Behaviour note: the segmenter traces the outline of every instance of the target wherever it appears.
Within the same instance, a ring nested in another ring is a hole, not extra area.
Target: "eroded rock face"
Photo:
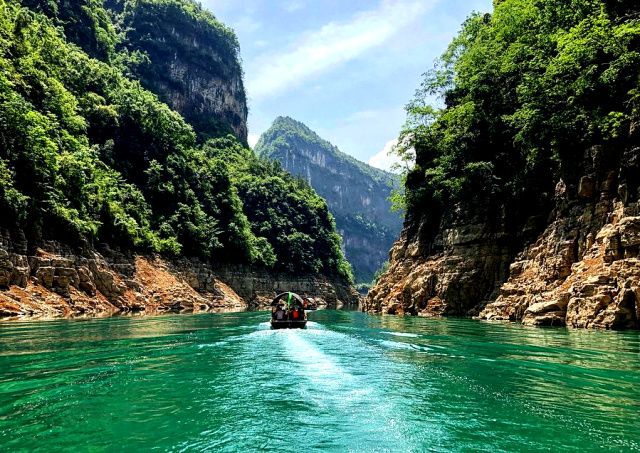
[[[420,230],[432,228],[425,213],[408,217],[403,234],[392,250],[389,270],[367,296],[365,308],[373,312],[394,314],[443,315],[477,315],[481,320],[518,321],[528,325],[620,329],[638,328],[640,316],[640,207],[640,147],[634,146],[633,125],[628,148],[620,150],[604,150],[600,146],[586,150],[584,161],[567,170],[567,180],[557,180],[551,213],[540,210],[538,218],[544,218],[543,227],[528,239],[519,225],[514,228],[506,208],[503,216],[487,216],[480,222],[462,216],[450,227],[451,217],[438,225],[436,236],[420,234]]]
[[[144,87],[158,95],[161,100],[177,111],[191,124],[202,139],[221,136],[232,133],[242,142],[247,143],[247,119],[248,111],[240,61],[235,37],[230,37],[221,24],[207,12],[197,7],[195,12],[169,4],[156,3],[153,7],[147,2],[136,2],[125,8],[114,8],[121,16],[126,35],[123,45],[131,52],[137,51],[142,52],[149,58],[151,64],[142,63],[131,68]]]
[[[32,255],[23,255],[13,250],[10,241],[0,236],[0,318],[79,316],[106,316],[118,313],[140,312],[153,314],[170,310],[184,311],[241,310],[266,307],[277,291],[293,291],[316,298],[322,305],[332,307],[359,302],[355,290],[332,282],[326,278],[309,276],[300,278],[283,275],[274,275],[249,269],[235,268],[217,268],[195,259],[185,259],[170,261],[154,256],[130,256],[107,250],[103,254],[93,251],[78,255],[60,246],[51,247],[52,250],[39,249]]]
[[[425,255],[424,245],[415,239],[408,239],[406,228],[401,238],[393,247],[390,254],[390,267],[368,294],[365,303],[365,309],[377,313],[418,315],[422,316],[467,315],[477,314],[477,303],[496,290],[496,281],[506,274],[505,265],[512,253],[508,245],[494,239],[500,235],[483,224],[473,224],[445,230],[439,239],[442,252]]]
[[[557,219],[537,242],[522,253],[517,264],[521,271],[512,274],[507,282],[502,286],[500,295],[495,302],[488,305],[480,314],[481,319],[522,321],[526,325],[566,325],[570,327],[624,329],[638,327],[638,299],[640,284],[640,264],[634,238],[636,233],[639,217],[623,215],[637,211],[637,206],[626,207],[620,202],[616,202],[616,208],[610,212],[602,209],[603,200],[580,216]],[[558,253],[558,245],[565,237],[575,237],[567,246],[570,253]],[[601,216],[591,216],[592,209]],[[589,222],[585,221],[584,214],[588,214]]]

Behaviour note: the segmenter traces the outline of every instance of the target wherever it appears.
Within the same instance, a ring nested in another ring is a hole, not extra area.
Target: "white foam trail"
[[[297,375],[301,384],[287,390],[298,393],[303,400],[323,410],[347,414],[369,420],[367,435],[375,437],[381,435],[387,438],[403,438],[403,411],[384,395],[385,389],[375,387],[369,380],[370,374],[352,374],[349,369],[350,358],[342,353],[346,347],[355,353],[377,354],[375,349],[353,336],[332,330],[314,322],[309,322],[305,330],[293,329],[269,330],[261,328],[270,323],[262,323],[259,328],[246,336],[246,346],[254,350],[256,342],[266,342],[271,349],[280,351],[281,371]]]
[[[201,344],[197,346],[199,350],[200,349],[209,348],[214,348],[220,346],[224,346],[229,344],[229,341],[223,341],[218,341],[214,343]]]
[[[412,333],[397,332],[385,331],[380,332],[389,335],[401,337],[405,337],[416,338],[420,337],[420,335]]]
[[[321,388],[329,390],[337,390],[347,385],[351,386],[355,377],[349,373],[311,343],[302,338],[299,331],[288,331],[286,337],[283,336],[286,350],[289,352],[289,357],[299,365],[298,369],[302,377],[311,381],[317,388]]]

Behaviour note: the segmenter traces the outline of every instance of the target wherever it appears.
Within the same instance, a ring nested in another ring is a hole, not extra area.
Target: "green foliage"
[[[183,254],[220,262],[244,263],[298,273],[313,272],[349,276],[335,228],[324,202],[312,190],[271,164],[258,159],[231,135],[198,145],[193,128],[138,81],[128,78],[124,62],[136,60],[141,54],[124,52],[115,55],[113,28],[99,0],[83,0],[64,12],[55,2],[30,0],[26,9],[16,0],[0,0],[0,181],[1,226],[22,228],[30,239],[53,238],[71,243],[99,241],[129,249],[153,251],[174,255]],[[179,6],[183,20],[205,21],[228,41],[229,52],[238,53],[234,34],[192,1],[130,1],[122,6],[153,14]]]
[[[296,273],[317,273],[339,275],[351,282],[352,272],[341,251],[340,238],[335,231],[335,224],[324,200],[302,179],[293,177],[282,170],[279,164],[256,156],[238,144],[232,136],[225,138],[208,141],[203,148],[208,156],[224,158],[231,169],[244,210],[258,243],[269,244],[268,248],[264,246],[257,246],[256,259],[266,265],[272,264],[276,270]]]
[[[194,80],[208,80],[215,78],[234,85],[236,102],[241,105],[247,103],[243,85],[235,81],[242,76],[238,41],[234,32],[218,20],[198,3],[191,0],[119,0],[117,9],[119,26],[123,31],[120,45],[128,57],[121,60],[133,76],[141,81],[143,86],[157,94],[164,101],[170,104],[177,93],[181,105],[180,112],[194,129],[202,141],[232,133],[232,128],[240,126],[245,119],[231,112],[214,116],[201,106],[211,102],[211,94],[204,91],[216,89],[210,86],[194,90],[193,86]],[[190,102],[188,98],[195,98],[198,102]]]
[[[19,221],[24,220],[25,208],[26,210],[29,198],[14,188],[14,174],[8,167],[6,161],[0,159],[0,210],[6,213],[7,216],[11,215]]]
[[[302,143],[311,148],[318,148],[324,151],[324,153],[357,168],[361,172],[374,180],[383,184],[394,184],[392,176],[384,171],[370,166],[341,151],[335,146],[323,139],[310,129],[304,124],[289,117],[278,117],[268,131],[261,136],[255,147],[255,152],[262,157],[267,157],[272,159],[284,150],[291,149],[293,143]]]
[[[108,14],[103,5],[103,0],[76,0],[59,2],[55,0],[22,0],[22,6],[44,14],[51,18],[56,26],[62,26],[69,41],[78,45],[91,56],[103,60],[109,60],[114,57],[117,40],[117,36]]]
[[[416,166],[407,175],[407,192],[405,200],[411,209],[441,209],[448,204],[481,200],[527,199],[536,192],[549,192],[553,178],[560,176],[573,178],[585,149],[595,144],[611,147],[628,131],[631,119],[637,115],[640,55],[640,25],[637,6],[633,2],[594,0],[504,0],[496,3],[493,15],[471,15],[433,70],[428,72],[415,98],[408,106],[409,119],[401,137],[416,152]],[[444,108],[439,110],[431,106],[436,96],[444,100]]]

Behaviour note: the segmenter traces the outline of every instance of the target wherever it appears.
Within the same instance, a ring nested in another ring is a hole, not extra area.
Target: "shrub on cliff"
[[[410,210],[441,210],[452,204],[470,204],[477,200],[519,200],[522,209],[540,202],[541,194],[553,192],[552,182],[561,176],[573,179],[585,149],[596,144],[614,149],[629,129],[631,119],[638,116],[640,93],[640,11],[636,2],[595,0],[504,0],[496,2],[493,15],[471,15],[434,69],[426,73],[423,84],[408,107],[409,121],[403,135],[408,148],[416,148],[416,166],[407,176],[407,201]],[[440,97],[446,106],[442,110],[431,106],[434,96]]]

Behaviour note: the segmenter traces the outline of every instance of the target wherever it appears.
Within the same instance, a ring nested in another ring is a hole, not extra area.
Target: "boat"
[[[287,292],[276,295],[271,304],[272,309],[270,322],[273,329],[296,328],[305,328],[307,323],[307,319],[304,307],[304,300],[298,295],[292,292]]]

